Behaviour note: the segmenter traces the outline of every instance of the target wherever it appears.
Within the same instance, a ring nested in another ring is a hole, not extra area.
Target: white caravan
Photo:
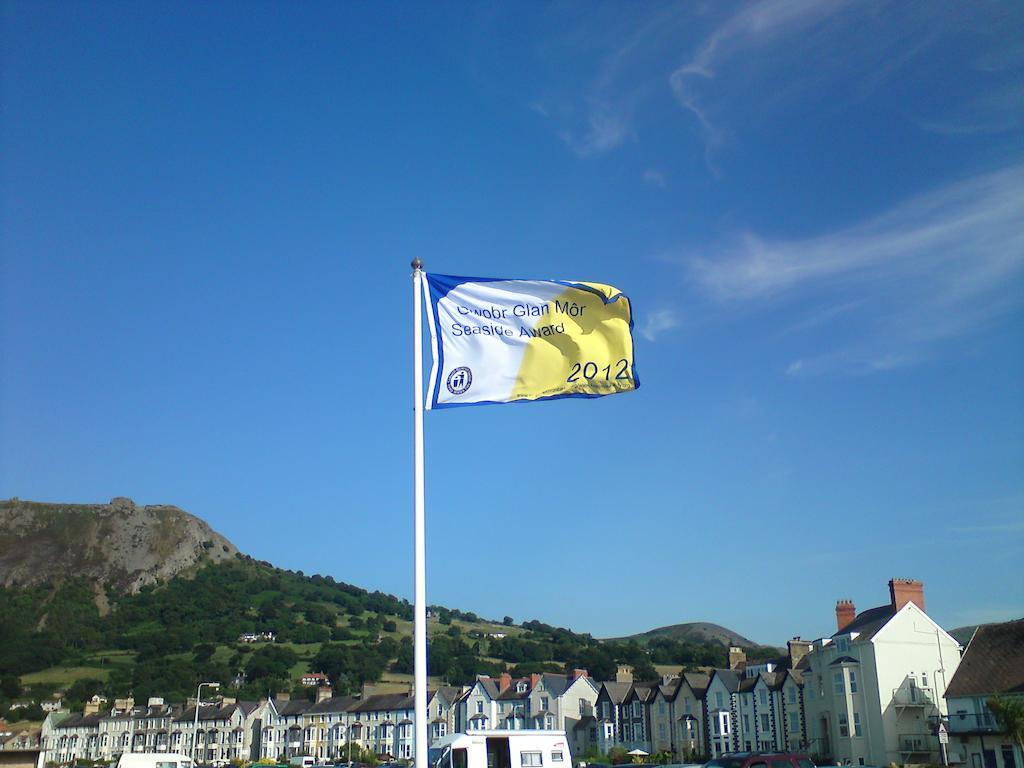
[[[123,753],[117,763],[117,768],[193,768],[192,758],[180,753]]]
[[[533,730],[481,730],[468,733],[455,733],[439,739],[430,750],[430,768],[572,768],[572,759],[565,731]]]

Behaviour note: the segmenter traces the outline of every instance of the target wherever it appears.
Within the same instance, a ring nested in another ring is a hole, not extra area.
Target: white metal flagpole
[[[427,722],[427,675],[425,565],[424,461],[422,354],[422,261],[416,257],[411,264],[413,271],[414,312],[413,362],[414,366],[414,534],[415,543],[414,568],[414,690],[415,711],[414,732],[415,739],[414,758],[414,768],[427,768],[428,745]]]

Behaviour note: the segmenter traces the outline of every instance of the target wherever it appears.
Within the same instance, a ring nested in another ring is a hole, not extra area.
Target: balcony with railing
[[[1001,730],[997,721],[991,712],[986,711],[980,714],[970,713],[950,713],[945,720],[947,729],[950,734],[978,734],[997,733]]]
[[[893,690],[893,704],[898,707],[923,707],[927,708],[934,707],[936,700],[934,690],[930,687],[924,687],[917,685],[913,678],[907,678],[899,687]]]
[[[939,748],[937,736],[930,734],[914,733],[912,734],[899,734],[898,739],[900,753],[904,763],[939,763]]]

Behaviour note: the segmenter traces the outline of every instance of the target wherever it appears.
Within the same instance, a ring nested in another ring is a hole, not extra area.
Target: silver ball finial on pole
[[[417,257],[413,259],[411,263],[411,267],[415,270],[419,270],[423,268],[423,263],[421,259]]]

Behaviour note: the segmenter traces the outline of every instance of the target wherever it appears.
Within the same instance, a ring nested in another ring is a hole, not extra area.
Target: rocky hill
[[[623,638],[616,638],[612,641],[622,641],[635,640],[641,644],[645,644],[656,638],[665,638],[683,642],[694,643],[714,642],[726,646],[738,646],[746,648],[754,647],[758,644],[739,634],[729,629],[716,624],[705,622],[691,622],[656,628],[643,633]]]
[[[32,502],[15,499],[0,501],[0,586],[19,587],[57,583],[72,577],[82,577],[93,583],[124,593],[135,593],[145,585],[166,581],[202,562],[217,562],[234,559],[237,548],[202,520],[174,506],[152,505],[139,507],[132,500],[119,497],[106,504],[61,504]]]

